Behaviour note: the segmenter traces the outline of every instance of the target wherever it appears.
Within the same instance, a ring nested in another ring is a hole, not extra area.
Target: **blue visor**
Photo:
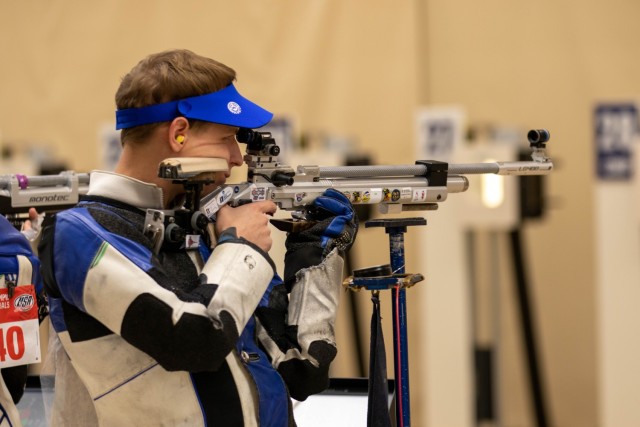
[[[181,116],[189,119],[193,119],[243,128],[259,128],[271,121],[273,114],[240,95],[232,83],[224,89],[212,93],[145,107],[116,110],[116,130],[154,123],[169,121]]]

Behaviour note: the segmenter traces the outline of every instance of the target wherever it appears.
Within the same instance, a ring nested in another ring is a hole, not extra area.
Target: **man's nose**
[[[233,144],[233,148],[231,149],[230,162],[230,166],[241,166],[243,163],[243,157],[238,143],[234,143],[236,144]]]

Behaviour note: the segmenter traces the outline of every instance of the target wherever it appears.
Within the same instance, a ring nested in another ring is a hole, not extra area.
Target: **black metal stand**
[[[510,233],[515,273],[518,303],[521,318],[522,336],[525,348],[532,402],[537,424],[538,427],[548,427],[548,422],[547,413],[543,390],[543,381],[539,363],[532,309],[528,289],[529,288],[525,266],[521,237],[521,232],[518,227]]]

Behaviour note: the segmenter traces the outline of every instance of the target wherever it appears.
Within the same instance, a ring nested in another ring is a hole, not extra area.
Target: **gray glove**
[[[309,219],[316,222],[312,227],[300,232],[289,234],[285,243],[286,247],[284,281],[290,291],[295,280],[295,276],[298,271],[315,265],[319,265],[334,248],[343,253],[350,249],[355,239],[358,228],[358,219],[353,207],[345,195],[338,191],[330,188],[315,200],[309,211]]]

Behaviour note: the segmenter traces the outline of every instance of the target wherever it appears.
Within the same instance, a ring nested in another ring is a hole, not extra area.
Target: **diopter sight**
[[[248,166],[248,180],[253,182],[266,181],[278,187],[293,184],[295,173],[291,167],[282,164],[278,161],[277,157],[280,152],[280,147],[276,143],[270,132],[261,132],[246,128],[240,128],[236,135],[236,140],[241,143],[246,143],[247,147],[246,154],[244,158],[245,162]]]
[[[247,153],[252,155],[265,156],[277,156],[280,152],[280,147],[276,145],[276,143],[270,132],[260,132],[245,128],[240,128],[236,135],[236,139],[238,142],[247,144]]]

